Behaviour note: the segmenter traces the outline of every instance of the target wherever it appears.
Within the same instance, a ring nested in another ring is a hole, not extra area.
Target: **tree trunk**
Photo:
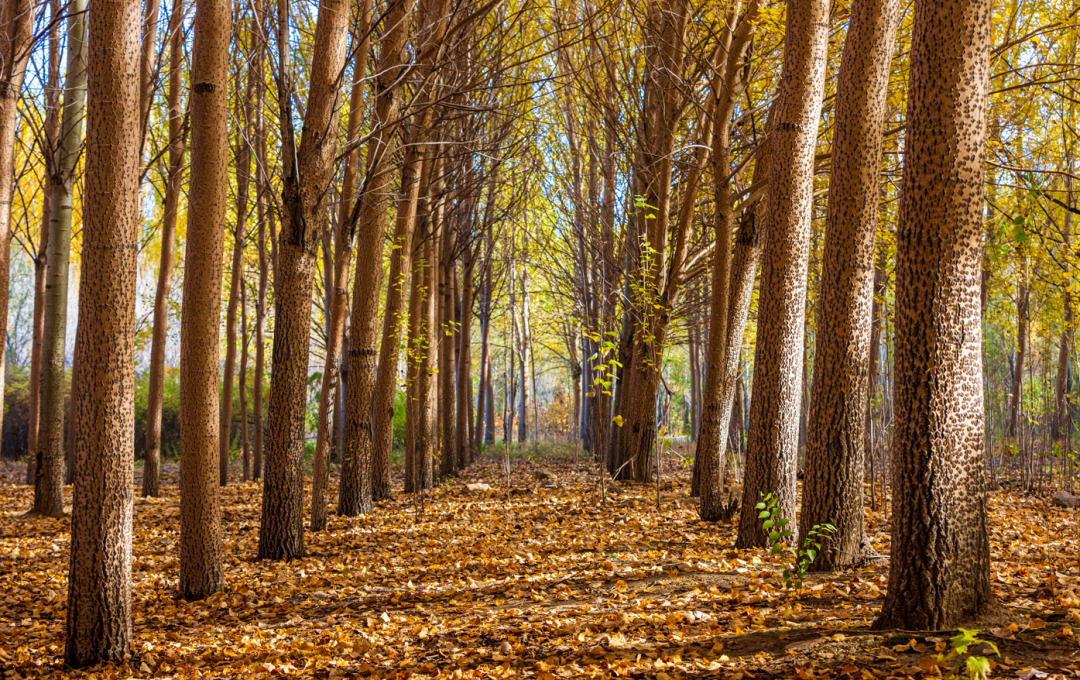
[[[1006,434],[1006,438],[1016,438],[1021,408],[1023,392],[1023,381],[1028,342],[1030,292],[1026,282],[1026,273],[1027,265],[1026,258],[1022,258],[1022,266],[1025,272],[1018,284],[1017,295],[1017,339],[1016,352],[1013,370]]]
[[[472,455],[478,455],[486,442],[493,441],[493,418],[494,406],[492,402],[493,390],[491,379],[490,327],[492,296],[491,276],[492,260],[494,210],[498,184],[499,164],[494,164],[491,169],[485,206],[484,227],[484,241],[485,253],[481,278],[482,295],[481,302],[481,355],[479,377],[479,389],[477,399],[476,421]]]
[[[165,363],[168,323],[168,303],[172,288],[177,220],[185,147],[180,102],[182,82],[183,36],[182,24],[184,16],[183,0],[174,0],[169,23],[170,40],[168,106],[169,124],[169,164],[164,197],[160,261],[154,303],[149,375],[147,417],[142,491],[143,497],[157,497],[160,492],[160,453]]]
[[[455,263],[452,257],[453,248],[448,220],[444,227],[444,237],[441,241],[441,253],[438,259],[438,321],[435,334],[438,345],[437,427],[439,431],[435,447],[440,464],[439,477],[443,479],[457,471],[457,462],[454,453],[454,401],[455,397],[454,382],[453,340],[455,335],[452,322],[454,318],[453,281]]]
[[[376,375],[365,374],[361,379],[365,389],[373,388],[373,395],[366,400],[373,424],[373,431],[365,449],[361,448],[360,457],[366,468],[360,475],[368,497],[363,505],[350,514],[369,511],[371,499],[384,500],[391,497],[390,481],[394,402],[397,384],[406,276],[412,261],[413,238],[424,162],[422,149],[411,146],[405,150],[405,159],[401,173],[401,195],[398,206],[383,316]],[[371,288],[365,288],[365,307],[361,310],[355,302],[361,288],[354,288],[354,322],[361,311],[365,319],[370,319],[368,342],[374,359],[374,327],[377,311],[374,306],[378,298],[379,287],[376,281],[368,284]]]
[[[1068,390],[1069,366],[1074,342],[1074,301],[1068,285],[1071,281],[1070,273],[1067,268],[1064,272],[1066,285],[1062,289],[1063,305],[1063,327],[1059,344],[1058,362],[1055,387],[1055,408],[1052,423],[1052,441],[1059,442],[1066,438],[1072,426],[1071,413]],[[1071,248],[1073,215],[1071,208],[1073,204],[1072,197],[1072,177],[1066,177],[1064,182],[1066,191],[1066,209],[1063,220],[1063,240],[1066,248]],[[1073,168],[1072,159],[1068,157],[1067,164],[1070,173]]]
[[[58,147],[59,123],[59,71],[60,53],[59,20],[61,13],[60,0],[50,0],[49,57],[45,104],[47,108],[41,142],[43,155],[46,160],[46,171],[43,183],[40,236],[37,255],[34,259],[35,275],[34,315],[29,392],[29,411],[26,484],[35,485],[36,476],[40,418],[42,360],[48,243],[51,220],[51,177],[50,166]]]
[[[78,467],[72,514],[65,661],[71,667],[83,667],[102,662],[121,664],[130,653],[132,640],[131,575],[133,500],[135,317],[139,213],[139,96],[137,79],[116,77],[137,72],[139,55],[140,3],[136,0],[118,0],[89,16],[88,39],[92,57],[87,60],[88,87],[94,94],[87,109],[82,263],[76,353],[91,358],[77,387],[81,391],[72,425],[78,432],[74,458]]]
[[[528,399],[528,384],[526,372],[526,360],[530,347],[530,336],[528,322],[528,296],[526,287],[527,273],[527,264],[521,268],[521,278],[520,330],[518,348],[521,393],[520,398],[520,411],[518,424],[519,436],[519,443],[525,443],[528,439],[528,413],[527,409]],[[523,256],[524,263],[528,262],[527,246]]]
[[[439,238],[437,210],[431,205],[437,192],[436,184],[429,179],[438,175],[437,163],[431,159],[424,163],[424,176],[421,182],[424,186],[425,207],[417,220],[417,247],[409,305],[410,321],[408,345],[409,357],[409,369],[407,373],[406,462],[405,493],[416,493],[430,487],[433,442],[438,437],[433,415],[434,379],[436,341],[434,325],[435,320],[436,258]]]
[[[337,235],[330,298],[326,355],[320,395],[315,456],[313,468],[310,530],[315,531],[326,530],[327,506],[326,496],[329,478],[331,441],[335,434],[329,431],[331,401],[336,400],[335,417],[340,416],[341,402],[334,393],[342,388],[340,368],[348,298],[348,276],[353,244],[353,231],[346,217],[351,212],[355,190],[358,151],[354,150],[347,156],[341,203],[338,213]],[[365,0],[361,9],[359,32],[363,37],[355,52],[352,90],[346,136],[350,141],[360,134],[360,112],[363,96],[369,40],[368,36],[371,16],[371,0]]]
[[[834,158],[845,160],[832,165],[820,292],[817,308],[816,350],[805,456],[802,510],[799,520],[799,546],[804,544],[815,525],[832,524],[836,529],[813,562],[812,569],[822,571],[852,566],[873,551],[865,537],[863,515],[864,475],[864,427],[875,274],[875,246],[880,188],[882,138],[887,117],[886,96],[899,13],[899,0],[857,0],[853,4],[838,80],[836,118],[833,141]]]
[[[236,165],[236,217],[230,273],[229,294],[225,320],[226,348],[221,395],[219,437],[219,480],[221,486],[227,486],[229,474],[229,460],[232,442],[233,398],[237,344],[237,313],[243,285],[245,264],[243,251],[247,238],[248,193],[252,152],[248,141],[251,137],[251,125],[255,74],[249,73],[242,101],[237,83],[235,121],[241,126],[233,133],[236,143],[234,154]]]
[[[814,163],[827,60],[830,4],[827,0],[792,0],[787,7],[784,59],[771,142],[768,184],[768,221],[761,277],[754,377],[742,507],[752,510],[762,494],[773,493],[785,519],[795,522],[795,488],[802,377],[809,238],[811,233]],[[754,511],[741,512],[737,548],[764,546],[767,538]]]
[[[345,65],[349,1],[345,0],[326,0],[320,5],[315,32],[307,107],[303,125],[306,132],[302,137],[295,167],[288,168],[283,181],[282,212],[283,220],[275,282],[275,330],[270,400],[270,427],[266,451],[264,489],[258,555],[262,559],[290,560],[304,556],[303,519],[303,459],[312,297],[320,224],[324,201],[334,170],[335,135],[315,132],[336,129],[340,95],[339,81]]]
[[[870,325],[870,337],[868,355],[868,383],[864,422],[864,455],[871,456],[871,472],[873,473],[874,456],[873,435],[873,403],[876,396],[879,379],[879,360],[883,320],[884,314],[879,299],[884,296],[886,284],[885,259],[884,252],[876,257],[872,299]],[[875,481],[872,473],[870,482],[872,499]]]
[[[379,425],[389,409],[391,439],[394,386],[396,382],[397,360],[381,363],[385,354],[396,350],[396,339],[387,347],[386,323],[395,331],[399,328],[403,281],[399,280],[409,264],[400,260],[409,252],[409,244],[395,231],[395,249],[391,255],[391,277],[394,277],[394,260],[398,260],[397,278],[391,278],[384,316],[384,341],[380,354],[376,347],[377,304],[381,285],[385,223],[388,214],[384,202],[390,190],[396,127],[390,123],[398,116],[401,72],[413,0],[402,0],[389,7],[383,24],[389,28],[381,40],[381,52],[377,67],[372,135],[368,143],[364,185],[366,189],[360,197],[351,222],[358,235],[349,349],[349,387],[346,396],[341,478],[338,502],[338,515],[352,516],[372,510],[372,500],[390,498],[389,445],[383,461],[383,434]],[[405,177],[403,168],[402,193],[410,197],[415,179]],[[389,408],[379,396],[389,391]],[[397,313],[390,306],[396,294],[398,300]],[[391,381],[389,387],[375,383],[378,379]],[[404,228],[401,219],[399,214],[397,228]],[[406,197],[403,208],[410,204]]]
[[[456,399],[458,407],[457,411],[454,449],[456,458],[462,469],[468,465],[472,457],[470,417],[472,369],[471,358],[471,337],[473,294],[473,281],[475,265],[475,255],[471,244],[465,244],[460,310],[460,329],[458,339],[458,360],[456,366]]]
[[[224,587],[219,476],[219,437],[229,436],[222,431],[218,404],[219,338],[225,219],[228,182],[228,79],[227,58],[231,32],[230,3],[226,0],[197,0],[194,27],[198,48],[192,53],[191,102],[191,168],[182,301],[180,363],[180,497],[180,597],[197,601]]]
[[[743,329],[741,325],[734,323],[731,293],[731,254],[735,221],[730,163],[731,147],[731,121],[736,95],[736,83],[754,27],[758,8],[757,0],[752,0],[737,27],[733,25],[737,6],[732,8],[725,40],[728,59],[713,108],[713,149],[712,159],[716,205],[716,241],[713,255],[714,261],[711,308],[705,370],[705,386],[701,395],[702,415],[694,467],[699,477],[700,506],[699,515],[705,521],[728,521],[737,507],[726,498],[724,479],[724,461],[729,424],[737,377],[738,353],[741,349]],[[735,358],[733,371],[729,368],[731,356]]]
[[[254,419],[253,466],[252,474],[254,481],[262,478],[265,431],[263,401],[265,354],[265,322],[269,277],[269,267],[266,238],[267,212],[270,191],[267,164],[267,134],[265,118],[265,94],[264,61],[266,46],[267,23],[264,10],[263,0],[253,0],[253,13],[259,30],[255,31],[251,68],[256,80],[254,123],[257,182],[256,191],[257,213],[258,286],[256,302],[254,387],[253,402]]]
[[[1060,341],[1055,390],[1055,416],[1053,420],[1053,428],[1052,439],[1059,442],[1067,437],[1067,433],[1071,428],[1071,408],[1069,400],[1068,385],[1069,364],[1073,345],[1074,327],[1074,321],[1073,302],[1067,290],[1064,294],[1064,309],[1063,328]]]
[[[239,396],[241,416],[241,437],[240,442],[243,467],[243,482],[249,481],[251,472],[249,443],[247,393],[248,339],[247,292],[246,287],[242,286],[241,293],[241,356],[239,370]]]
[[[990,613],[998,607],[991,593],[984,450],[980,294],[983,225],[982,208],[988,101],[991,0],[915,0],[903,185],[897,233],[895,377],[896,415],[893,449],[893,503],[891,559],[888,591],[875,629],[942,630]]]
[[[34,31],[36,3],[29,0],[6,0],[0,8],[0,347],[6,348],[9,297],[10,244],[12,238],[11,207],[13,200],[15,177],[15,140],[19,122],[18,105]],[[6,350],[0,353],[0,396],[5,393]]]
[[[60,144],[52,167],[54,174],[50,180],[50,236],[46,260],[46,285],[43,315],[41,397],[34,505],[33,513],[58,518],[63,515],[63,491],[65,460],[64,400],[69,273],[75,180],[78,161],[81,152],[86,103],[88,45],[85,0],[77,0],[70,8],[67,27],[68,44]],[[0,165],[0,177],[7,177]]]

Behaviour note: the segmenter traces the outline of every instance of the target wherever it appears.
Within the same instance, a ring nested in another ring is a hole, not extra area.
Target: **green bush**
[[[180,401],[179,368],[165,368],[163,392],[161,436],[161,454],[164,459],[179,459],[180,433],[179,406]],[[134,401],[135,409],[135,448],[136,458],[145,458],[146,444],[146,434],[149,388],[149,373],[145,372],[136,376]]]
[[[4,392],[2,440],[0,444],[0,457],[8,459],[24,459],[28,452],[29,418],[29,368],[11,364],[8,369]],[[65,422],[65,443],[66,441],[66,424],[70,391],[70,370],[67,370],[63,390]]]

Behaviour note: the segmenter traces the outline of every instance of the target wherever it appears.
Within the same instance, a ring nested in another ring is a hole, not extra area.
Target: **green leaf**
[[[776,531],[771,531],[769,535],[769,539],[770,543],[776,543],[780,538],[780,533]]]
[[[812,562],[816,559],[817,553],[816,551],[811,549],[806,551],[806,554],[810,562]]]
[[[758,515],[759,519],[763,519],[769,517],[770,513],[767,511],[763,511]]]
[[[773,525],[774,527],[774,522],[770,519],[766,520],[763,524],[763,529],[767,531],[768,530],[772,529]]]
[[[982,679],[987,677],[991,669],[989,661],[986,657],[978,656],[973,656],[966,659],[966,666],[969,673],[969,677]]]

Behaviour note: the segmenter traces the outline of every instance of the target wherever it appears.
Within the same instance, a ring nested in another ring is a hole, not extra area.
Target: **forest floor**
[[[223,490],[226,590],[202,602],[185,603],[177,598],[178,490],[172,465],[160,499],[135,499],[133,556],[133,658],[123,667],[102,666],[66,675],[99,678],[322,677],[554,678],[616,676],[639,678],[870,678],[939,677],[963,666],[965,656],[939,662],[955,630],[920,634],[869,629],[887,586],[887,565],[809,577],[800,593],[785,591],[778,576],[782,563],[762,552],[731,549],[735,526],[700,523],[688,493],[689,471],[669,472],[660,486],[661,508],[656,509],[656,485],[613,487],[602,505],[594,466],[565,459],[513,460],[509,495],[503,463],[488,458],[423,497],[399,495],[365,518],[329,518],[329,531],[306,535],[308,557],[288,564],[255,561],[261,489],[257,483],[233,483]],[[1000,657],[981,644],[970,651],[990,656],[993,677],[1080,677],[1080,514],[1049,505],[1047,496],[994,492],[990,519],[995,593],[1008,608],[1002,620],[985,624],[979,637],[998,645]],[[0,678],[62,676],[69,522],[21,518],[32,502],[32,488],[17,484],[21,471],[8,467],[0,478]],[[868,510],[869,533],[879,554],[889,554],[887,516]],[[488,483],[493,489],[469,492],[463,483]]]

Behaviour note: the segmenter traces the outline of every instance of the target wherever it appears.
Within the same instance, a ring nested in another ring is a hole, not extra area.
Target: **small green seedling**
[[[969,630],[958,627],[958,634],[950,639],[951,649],[947,654],[943,653],[938,655],[938,662],[943,663],[966,653],[972,645],[987,644],[1000,658],[1000,652],[995,644],[978,637],[979,629]],[[952,678],[960,677],[961,668],[966,672],[966,677],[970,680],[984,680],[989,676],[991,669],[990,660],[985,656],[968,656],[964,666],[953,669],[947,677]]]
[[[772,493],[762,494],[762,501],[755,506],[759,513],[758,518],[764,520],[763,529],[768,532],[768,542],[771,555],[778,555],[786,551],[790,554],[790,563],[784,570],[782,575],[785,588],[789,590],[800,590],[807,572],[821,550],[822,544],[836,529],[830,524],[816,525],[809,531],[801,549],[792,548],[787,546],[787,539],[794,535],[793,531],[786,528],[789,519],[782,517],[782,511]]]

